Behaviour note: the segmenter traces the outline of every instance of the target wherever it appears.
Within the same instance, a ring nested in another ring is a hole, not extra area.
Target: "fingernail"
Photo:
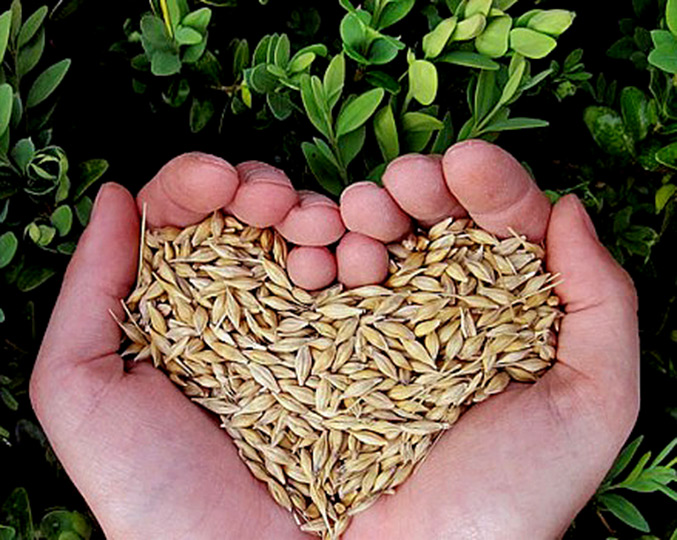
[[[582,202],[576,195],[572,195],[573,199],[574,200],[583,221],[585,225],[592,237],[596,240],[599,240],[598,235],[593,222],[590,216]]]
[[[93,205],[91,213],[90,221],[94,219],[99,209],[101,202],[104,197],[104,192],[110,189],[111,183],[105,183],[101,185],[101,186],[98,192]]]

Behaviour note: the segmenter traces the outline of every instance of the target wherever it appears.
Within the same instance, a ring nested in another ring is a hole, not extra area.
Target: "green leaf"
[[[511,61],[511,67],[513,67],[507,82],[502,92],[499,102],[502,105],[508,104],[514,97],[522,81],[526,67],[526,62],[517,60],[513,64]],[[517,56],[512,58],[518,58]]]
[[[178,73],[181,69],[181,61],[178,54],[176,52],[159,50],[154,52],[151,59],[151,72],[157,76],[170,76]]]
[[[622,496],[612,493],[606,493],[598,497],[598,501],[605,508],[622,521],[628,525],[643,532],[649,532],[649,525],[636,507]]]
[[[22,5],[20,0],[13,0],[10,8],[12,20],[11,25],[10,40],[16,40],[20,31],[21,24],[22,20]]]
[[[338,145],[343,165],[347,168],[350,164],[359,154],[363,147],[366,139],[367,126],[363,126],[343,136],[338,139]]]
[[[88,196],[83,196],[74,205],[76,216],[82,227],[86,227],[89,222],[90,217],[93,204],[92,199]]]
[[[290,99],[286,94],[275,92],[266,94],[267,103],[275,118],[281,121],[287,120],[293,111],[293,104]]]
[[[542,59],[551,53],[555,48],[557,44],[556,40],[547,35],[528,28],[514,28],[510,33],[510,44],[513,50],[528,58],[537,59]]]
[[[0,269],[9,265],[14,257],[18,247],[18,240],[13,232],[9,231],[0,236]]]
[[[665,166],[669,167],[673,169],[677,169],[677,142],[674,142],[662,148],[656,153],[655,158],[659,163]]]
[[[324,93],[327,99],[329,110],[333,109],[340,98],[344,87],[345,79],[345,58],[343,54],[337,54],[331,61],[324,75],[323,84]]]
[[[43,73],[41,73],[37,78],[29,92],[26,104],[27,108],[35,107],[48,98],[57,88],[65,76],[69,68],[71,63],[70,59],[65,59],[47,68]]]
[[[291,54],[291,46],[289,38],[286,34],[282,34],[277,42],[274,53],[274,64],[282,69],[286,69],[289,63],[290,58]]]
[[[203,41],[203,36],[196,30],[190,27],[186,26],[179,26],[176,31],[174,36],[177,42],[181,45],[194,45],[198,44]]]
[[[675,438],[665,447],[653,461],[651,465],[652,468],[661,465],[662,463],[677,446],[677,438]]]
[[[430,132],[442,129],[444,126],[443,122],[432,116],[424,113],[416,112],[408,112],[403,115],[402,120],[402,124],[404,132]]]
[[[212,13],[211,9],[204,7],[187,14],[180,23],[184,26],[188,26],[196,30],[202,34],[203,36],[206,32],[211,19]]]
[[[238,78],[240,74],[244,71],[248,64],[249,58],[249,45],[247,40],[243,39],[244,40],[238,40],[235,49],[233,63],[233,76]]]
[[[668,27],[670,31],[673,35],[677,36],[677,0],[668,0],[666,7],[666,22]]]
[[[366,92],[349,103],[341,112],[336,122],[336,136],[340,137],[362,126],[375,112],[384,97],[384,89],[377,88]]]
[[[34,158],[35,154],[35,146],[30,138],[26,138],[19,141],[14,147],[11,152],[11,156],[18,168],[25,174],[27,173],[28,167]]]
[[[409,65],[409,81],[410,87],[409,91],[412,97],[425,106],[431,105],[434,101],[437,94],[438,84],[438,76],[436,66],[428,61],[424,60],[416,60]]]
[[[493,58],[502,57],[507,53],[509,46],[510,31],[512,27],[512,18],[507,16],[492,19],[482,34],[477,37],[475,41],[475,46],[478,52],[486,56]]]
[[[93,159],[82,163],[78,166],[77,176],[79,183],[73,195],[73,199],[77,201],[97,180],[99,180],[108,169],[109,165],[107,161],[102,159]]]
[[[401,47],[395,45],[392,40],[381,38],[374,40],[369,47],[367,58],[369,64],[382,65],[389,63],[396,57]]]
[[[667,31],[656,30],[651,33],[653,42],[656,49],[651,52],[648,57],[648,62],[652,65],[669,73],[677,74],[677,38]]]
[[[0,136],[3,135],[9,126],[12,114],[13,102],[13,92],[12,87],[6,83],[1,85],[0,86]]]
[[[475,89],[473,104],[473,117],[478,124],[494,107],[498,101],[496,82],[496,75],[494,71],[484,70],[479,73]]]
[[[415,4],[415,0],[392,0],[385,6],[377,22],[376,27],[379,30],[386,28],[398,22],[408,15],[414,6]]]
[[[42,6],[29,17],[23,25],[18,36],[17,47],[20,48],[27,44],[37,33],[42,25],[49,9],[45,6]]]
[[[584,120],[595,141],[601,149],[613,156],[625,157],[634,155],[634,144],[632,138],[627,131],[624,124],[621,116],[611,108],[598,106],[587,107],[584,113]]]
[[[4,223],[8,215],[9,210],[9,206],[10,198],[6,199],[2,209],[0,212],[0,224]]]
[[[300,81],[302,100],[306,113],[312,124],[326,137],[330,137],[331,131],[331,125],[329,124],[327,116],[323,111],[329,106],[324,103],[319,103],[316,97],[316,93],[313,88],[312,78],[308,75],[303,75]],[[319,78],[312,76],[320,83]]]
[[[343,189],[343,185],[341,181],[340,173],[334,164],[327,160],[317,147],[313,143],[304,142],[302,145],[302,150],[310,169],[322,187],[331,194],[336,196],[340,195]]]
[[[468,0],[465,7],[464,16],[466,19],[478,13],[484,16],[488,16],[492,6],[492,0]]]
[[[498,132],[516,130],[526,129],[541,128],[549,126],[549,122],[539,119],[515,117],[504,120],[500,120],[492,123],[483,129],[483,132]]]
[[[314,61],[316,57],[316,53],[308,52],[300,55],[295,55],[290,62],[288,66],[288,71],[292,74],[299,73],[307,69]]]
[[[452,121],[451,113],[447,112],[443,119],[443,128],[439,132],[431,149],[431,154],[443,154],[454,142],[454,127]]]
[[[0,65],[2,64],[6,50],[9,39],[11,24],[11,14],[12,16],[11,10],[6,10],[0,17]]]
[[[49,279],[56,274],[55,270],[51,268],[35,266],[31,266],[23,270],[17,281],[17,288],[22,292],[29,292],[37,288],[43,284]]]
[[[374,129],[378,144],[385,161],[388,162],[399,156],[400,151],[399,144],[399,140],[396,123],[392,107],[388,104],[378,111],[374,118]]]
[[[483,32],[486,26],[486,17],[479,13],[478,13],[462,21],[457,24],[451,39],[454,41],[467,41],[475,38]]]
[[[635,87],[627,87],[622,90],[620,99],[621,105],[621,112],[626,128],[635,141],[639,142],[645,139],[648,134],[652,124],[649,109],[649,103],[644,93],[639,89]]]
[[[0,387],[0,398],[4,404],[9,410],[13,411],[17,411],[19,406],[18,402],[14,396],[10,392],[6,387]]]
[[[24,488],[16,488],[10,495],[4,503],[0,512],[4,518],[4,524],[15,529],[19,539],[23,539],[28,540],[33,539],[35,534],[33,526],[31,511],[28,495]]]
[[[575,17],[575,13],[570,11],[559,9],[553,9],[537,13],[528,20],[527,27],[533,30],[555,37],[559,36],[567,30],[571,25]]]
[[[73,221],[73,213],[70,207],[66,205],[62,205],[53,212],[51,216],[51,222],[58,232],[60,237],[66,236],[70,232]]]
[[[435,28],[435,29],[423,37],[422,47],[426,58],[433,59],[440,55],[449,41],[457,25],[457,17],[452,17],[441,21]]]
[[[382,88],[392,94],[398,94],[401,90],[401,86],[397,80],[383,71],[371,70],[365,74],[365,81],[375,88]]]
[[[633,458],[637,450],[644,438],[643,436],[639,436],[624,448],[616,459],[612,467],[606,476],[605,481],[611,481],[623,473]]]
[[[366,26],[357,14],[358,13],[348,13],[343,19],[340,26],[340,33],[343,43],[359,51],[366,43],[367,39]]]
[[[260,64],[252,68],[245,71],[245,76],[250,87],[256,92],[264,94],[274,91],[277,87],[279,83],[278,78],[273,75],[267,68],[267,64]]]
[[[47,513],[42,519],[39,526],[42,537],[46,540],[65,540],[66,536],[70,533],[74,539],[80,540],[81,539],[86,540],[90,538],[92,532],[92,528],[87,518],[83,515],[77,512],[72,512],[61,510],[57,510]]]
[[[22,48],[19,52],[17,60],[17,74],[20,78],[24,76],[34,69],[39,62],[43,53],[45,46],[45,30],[41,28],[36,39],[32,40],[30,44]]]
[[[193,98],[191,105],[189,116],[189,124],[192,133],[197,133],[204,129],[215,113],[215,107],[211,100],[207,99],[203,100]]]
[[[438,61],[484,70],[490,70],[494,71],[500,68],[499,64],[493,60],[483,55],[477,53],[465,51],[453,51],[438,58]]]

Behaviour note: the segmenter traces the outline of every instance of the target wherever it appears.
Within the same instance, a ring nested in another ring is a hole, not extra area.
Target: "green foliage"
[[[650,529],[649,524],[640,511],[627,497],[627,492],[644,493],[662,493],[677,503],[677,491],[670,487],[672,483],[677,481],[677,456],[667,461],[677,445],[677,438],[673,440],[651,461],[652,452],[648,451],[641,456],[627,472],[643,440],[641,435],[625,447],[616,460],[613,466],[598,489],[593,500],[600,513],[608,512],[629,526],[640,531],[648,533]]]

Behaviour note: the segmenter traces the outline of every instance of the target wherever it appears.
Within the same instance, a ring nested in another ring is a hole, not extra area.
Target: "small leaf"
[[[462,21],[457,24],[451,39],[454,41],[467,41],[475,38],[483,32],[486,26],[486,17],[479,13],[478,13]]]
[[[77,176],[79,183],[73,195],[73,199],[77,200],[98,180],[103,176],[109,167],[108,161],[101,159],[93,159],[82,163],[78,166]]]
[[[536,31],[555,37],[559,36],[567,30],[571,25],[575,17],[575,13],[570,11],[559,9],[551,9],[536,14],[527,22],[527,27]]]
[[[10,9],[0,15],[0,66],[3,62],[10,34],[10,29],[12,25],[12,14]]]
[[[181,69],[181,61],[177,53],[170,51],[164,51],[160,50],[153,53],[151,60],[151,72],[156,76],[170,76],[178,73]]]
[[[431,105],[434,101],[437,94],[438,84],[438,76],[436,68],[431,62],[424,60],[416,60],[409,65],[409,74],[410,94],[421,104],[425,106]]]
[[[449,147],[454,143],[454,127],[452,121],[451,113],[447,112],[443,119],[443,127],[437,135],[432,148],[431,149],[431,154],[444,154]]]
[[[508,104],[514,97],[522,81],[526,66],[526,61],[515,61],[514,66],[511,61],[511,67],[513,67],[507,82],[502,92],[499,102],[502,105]],[[517,54],[513,59],[518,58]]]
[[[204,129],[215,113],[214,105],[210,99],[201,100],[193,98],[190,110],[189,121],[191,132],[197,133]]]
[[[87,196],[83,196],[74,205],[76,216],[82,227],[86,227],[89,222],[90,217],[93,204],[92,200]]]
[[[394,42],[388,39],[380,38],[373,41],[369,47],[367,59],[370,64],[379,65],[383,65],[392,61],[397,55],[401,47],[396,46]]]
[[[656,49],[651,52],[648,57],[648,62],[652,65],[669,73],[677,74],[677,37],[666,31],[657,30],[650,33]]]
[[[199,43],[203,40],[203,36],[198,31],[193,28],[186,26],[179,26],[176,31],[174,36],[177,42],[181,45],[195,45]]]
[[[483,55],[477,53],[465,51],[453,51],[438,58],[438,61],[479,69],[496,71],[500,68],[499,64],[493,60]]]
[[[401,91],[401,87],[398,81],[383,71],[370,70],[365,75],[365,81],[375,88],[382,88],[392,94],[397,94]]]
[[[0,540],[13,540],[15,537],[15,529],[11,528],[0,525]],[[9,433],[0,426],[0,437],[9,437]],[[1,307],[0,309],[0,323],[5,323],[5,314]]]
[[[65,59],[53,65],[40,74],[34,83],[29,92],[26,104],[27,108],[35,107],[49,97],[57,88],[65,76],[69,68],[71,63],[70,59]]]
[[[498,132],[516,130],[526,129],[541,128],[549,126],[549,122],[539,119],[514,117],[505,120],[501,120],[490,124],[482,131],[487,132]]]
[[[599,496],[598,501],[615,516],[628,525],[643,532],[649,532],[649,525],[636,507],[622,496],[612,493],[607,493]]]
[[[9,202],[10,202],[9,198],[7,199],[6,199],[4,204],[2,210],[0,210],[0,224],[4,223],[8,215],[9,209]]]
[[[6,387],[0,387],[0,398],[8,409],[12,411],[17,411],[19,406],[18,402]]]
[[[266,94],[267,103],[275,118],[281,121],[287,120],[293,111],[293,104],[286,94],[275,92]]]
[[[13,92],[12,87],[6,83],[1,85],[0,86],[0,136],[3,135],[9,126],[12,114],[13,102]]]
[[[17,166],[22,172],[27,173],[28,167],[34,158],[35,154],[35,146],[30,138],[26,138],[19,141],[14,147],[11,152],[11,156]]]
[[[379,31],[390,26],[398,22],[408,15],[409,12],[411,11],[415,4],[415,0],[393,0],[386,4],[378,21],[376,26]]]
[[[306,113],[311,122],[321,133],[327,137],[331,135],[331,127],[328,122],[327,117],[323,111],[326,104],[318,103],[313,87],[312,80],[309,75],[303,75],[300,81],[302,100]],[[319,84],[319,78],[313,76],[317,81]]]
[[[3,521],[5,525],[12,527],[16,530],[19,539],[33,539],[35,535],[32,518],[30,505],[27,492],[24,488],[16,488],[10,495],[3,505],[0,511],[3,515]]]
[[[43,284],[49,279],[56,274],[55,270],[51,268],[32,266],[23,270],[17,281],[17,288],[22,292],[29,292],[37,288]]]
[[[338,139],[338,145],[344,167],[347,168],[350,164],[360,153],[364,145],[366,138],[366,126],[362,126],[361,128],[354,130]]]
[[[32,71],[39,62],[42,56],[45,46],[45,32],[43,28],[38,32],[38,36],[31,41],[31,43],[24,47],[19,52],[17,62],[17,74],[22,77]]]
[[[510,42],[512,49],[528,58],[537,59],[542,59],[551,53],[555,48],[557,44],[556,40],[545,34],[526,28],[514,28],[510,33]]]
[[[315,53],[309,52],[299,55],[295,55],[288,65],[288,71],[292,74],[299,73],[307,69],[314,61],[316,57]]]
[[[621,117],[617,112],[612,109],[607,107],[593,106],[586,109],[584,113],[584,120],[593,137],[600,148],[612,156],[626,157],[634,154],[634,146],[632,138],[628,133]]]
[[[72,512],[61,510],[57,510],[47,513],[42,519],[39,526],[42,537],[46,540],[65,540],[68,534],[73,535],[74,540],[85,540],[90,538],[92,530],[91,526],[87,518],[83,515],[77,512]]]
[[[396,123],[392,107],[388,104],[378,111],[374,118],[374,129],[378,144],[385,161],[388,162],[399,156],[399,140]]]
[[[482,14],[484,17],[488,16],[492,6],[492,0],[468,0],[465,8],[464,15],[465,18],[468,18],[478,13]]]
[[[668,0],[666,7],[666,19],[667,25],[670,31],[673,35],[677,36],[677,0]]]
[[[48,12],[47,6],[43,6],[36,11],[26,20],[21,29],[18,37],[17,46],[19,49],[25,45],[34,37],[41,27]]]
[[[621,475],[633,458],[644,437],[643,436],[639,436],[624,448],[616,459],[612,467],[606,476],[605,481],[610,481]]]
[[[343,91],[345,80],[345,58],[343,54],[338,54],[331,61],[324,75],[323,82],[323,87],[325,95],[327,99],[329,109],[332,110],[338,101]]]
[[[440,55],[453,34],[457,24],[457,17],[451,17],[440,22],[435,28],[435,29],[423,37],[422,47],[426,58],[433,59]]]
[[[625,126],[630,134],[637,143],[647,138],[651,125],[651,121],[649,111],[649,103],[644,93],[639,89],[635,87],[625,87],[621,93],[621,112]]]
[[[338,169],[331,162],[326,159],[314,144],[306,142],[302,143],[302,150],[309,166],[313,174],[324,189],[331,194],[337,196],[342,192],[343,187]]]
[[[66,205],[63,205],[59,207],[52,213],[51,220],[52,225],[56,228],[60,237],[66,236],[70,232],[73,221],[73,213],[70,207]]]
[[[475,41],[475,46],[478,52],[486,56],[493,58],[502,57],[507,53],[509,46],[510,31],[512,27],[512,21],[511,17],[506,16],[493,19],[488,25],[484,32],[477,37]]]
[[[496,74],[494,71],[482,70],[478,77],[475,89],[473,104],[473,116],[478,123],[492,110],[498,101],[496,82]]]
[[[360,50],[367,40],[366,30],[366,26],[357,14],[358,13],[348,13],[343,19],[340,26],[340,34],[344,44],[357,50]]]
[[[282,34],[277,42],[274,53],[273,61],[275,65],[285,70],[289,64],[291,47],[289,38],[286,34]]]
[[[201,8],[186,15],[181,22],[182,25],[191,27],[199,32],[203,35],[206,33],[211,17],[212,13],[211,9],[204,7],[206,8]]]
[[[0,236],[0,269],[9,265],[14,257],[18,247],[18,240],[13,232],[9,231]]]
[[[664,165],[673,169],[677,169],[677,142],[674,142],[662,148],[656,153],[655,158],[658,162]]]
[[[402,120],[403,130],[407,132],[432,132],[443,128],[444,126],[443,122],[432,116],[424,113],[416,112],[408,112],[403,115]]]
[[[665,447],[653,461],[651,465],[652,468],[661,465],[661,464],[677,446],[677,438],[675,438]]]
[[[384,97],[384,89],[377,88],[368,91],[355,99],[344,108],[339,115],[336,124],[336,136],[339,137],[352,131],[362,126],[375,112]]]

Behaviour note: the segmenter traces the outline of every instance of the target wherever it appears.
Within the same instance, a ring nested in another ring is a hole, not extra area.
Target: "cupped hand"
[[[194,224],[216,209],[224,208],[245,222],[259,227],[272,226],[297,247],[289,253],[289,273],[298,285],[318,289],[337,278],[348,286],[380,281],[388,270],[385,244],[407,234],[414,220],[427,226],[446,217],[468,214],[482,227],[501,236],[513,229],[546,244],[548,270],[562,275],[557,291],[565,306],[555,366],[535,385],[512,384],[505,393],[473,407],[441,440],[418,472],[391,497],[386,497],[355,519],[345,536],[349,539],[549,539],[559,537],[599,484],[630,431],[637,415],[639,351],[635,293],[630,279],[598,241],[589,218],[575,195],[562,198],[553,209],[523,168],[503,150],[479,140],[453,146],[444,157],[408,155],[393,162],[384,175],[384,189],[368,183],[356,184],[344,192],[340,207],[318,194],[294,191],[288,179],[277,169],[252,161],[235,167],[204,154],[188,154],[169,162],[135,199],[120,185],[107,184],[100,190],[90,222],[69,267],[31,379],[31,398],[38,417],[64,467],[89,504],[109,539],[279,539],[304,538],[287,512],[278,507],[240,461],[233,446],[215,418],[188,400],[162,373],[146,363],[127,364],[117,355],[121,334],[110,313],[123,317],[120,300],[128,294],[136,277],[139,235],[139,210],[145,203],[149,226]],[[326,247],[340,239],[335,255]]]

